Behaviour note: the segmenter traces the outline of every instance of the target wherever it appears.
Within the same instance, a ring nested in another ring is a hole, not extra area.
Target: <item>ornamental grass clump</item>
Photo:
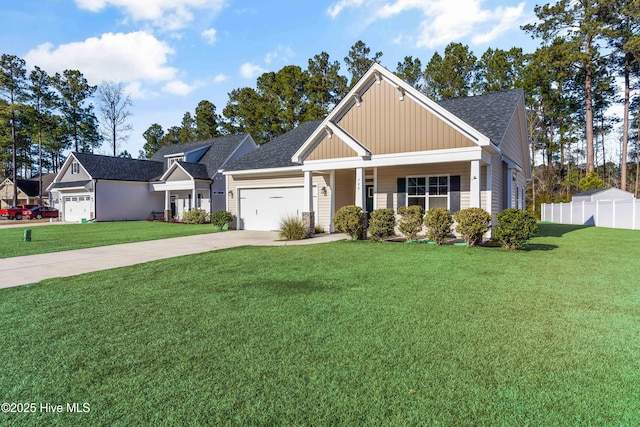
[[[283,240],[301,240],[305,238],[307,234],[302,220],[294,216],[291,215],[283,217],[280,221],[279,237]]]
[[[515,250],[522,247],[526,242],[537,234],[538,228],[535,217],[527,211],[514,208],[508,208],[499,213],[497,216],[498,223],[493,233],[493,237],[500,242],[505,249],[511,250]]]
[[[416,239],[417,234],[422,230],[424,214],[425,214],[424,209],[418,205],[413,205],[409,206],[401,206],[398,211],[401,216],[398,226],[400,232],[405,236],[408,241],[412,241]]]
[[[381,209],[375,210],[370,214],[368,231],[372,240],[381,241],[395,235],[395,230],[396,220],[394,210],[390,208]]]
[[[337,210],[333,221],[335,230],[348,235],[354,240],[359,239],[362,235],[364,227],[364,221],[362,208],[354,205],[347,205]]]
[[[482,243],[483,235],[491,228],[491,215],[483,209],[479,208],[468,208],[454,213],[453,217],[457,224],[455,228],[456,232],[460,234],[468,246],[474,246]]]
[[[233,215],[229,212],[224,210],[220,210],[211,214],[211,222],[215,227],[222,228],[233,220]]]
[[[204,224],[209,222],[209,216],[207,212],[203,210],[199,209],[193,209],[189,211],[183,212],[183,216],[182,221],[187,224]]]
[[[428,239],[435,242],[439,245],[444,243],[451,233],[451,228],[453,221],[451,214],[446,208],[431,208],[427,213],[424,219],[424,224],[426,228],[426,235]]]

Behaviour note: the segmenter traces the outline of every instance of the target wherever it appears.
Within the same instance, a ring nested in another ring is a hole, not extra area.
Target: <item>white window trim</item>
[[[71,174],[79,174],[79,164],[77,161],[73,161],[71,165]]]
[[[406,186],[406,190],[405,205],[409,207],[409,198],[422,197],[425,199],[425,211],[429,211],[429,201],[430,197],[435,197],[444,198],[445,196],[436,195],[432,196],[428,195],[429,187],[429,178],[434,177],[447,177],[447,193],[446,197],[447,201],[447,209],[450,210],[450,195],[451,191],[450,186],[450,174],[432,174],[430,175],[411,175],[405,177]],[[424,196],[420,195],[409,195],[409,178],[425,178],[425,190],[426,194]]]
[[[184,163],[184,156],[176,156],[174,157],[170,157],[167,159],[168,163],[168,167],[171,167],[174,163],[178,161],[183,161]]]

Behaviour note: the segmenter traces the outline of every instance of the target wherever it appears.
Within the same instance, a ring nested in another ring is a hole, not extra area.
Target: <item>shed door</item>
[[[280,220],[287,215],[291,215],[302,219],[304,189],[301,185],[294,187],[261,188],[245,189],[239,189],[239,229],[272,231],[280,229]],[[316,215],[316,224],[318,219],[317,208],[317,187],[313,186],[313,204]]]

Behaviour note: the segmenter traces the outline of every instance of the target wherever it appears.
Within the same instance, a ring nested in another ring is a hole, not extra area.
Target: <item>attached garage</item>
[[[63,220],[67,222],[81,222],[82,219],[92,219],[91,197],[87,195],[69,195],[64,197]]]
[[[237,228],[248,230],[259,230],[270,231],[279,229],[279,223],[282,218],[289,215],[301,218],[303,210],[304,192],[303,186],[291,186],[289,187],[249,188],[239,188],[238,193],[239,197],[238,214],[239,223]],[[317,187],[313,186],[313,199],[314,211],[317,211]],[[316,224],[318,219],[316,216]]]

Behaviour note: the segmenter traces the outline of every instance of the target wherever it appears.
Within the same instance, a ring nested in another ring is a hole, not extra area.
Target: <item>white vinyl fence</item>
[[[541,204],[541,217],[542,221],[564,224],[585,225],[614,228],[640,230],[640,199],[627,200],[583,202]]]

